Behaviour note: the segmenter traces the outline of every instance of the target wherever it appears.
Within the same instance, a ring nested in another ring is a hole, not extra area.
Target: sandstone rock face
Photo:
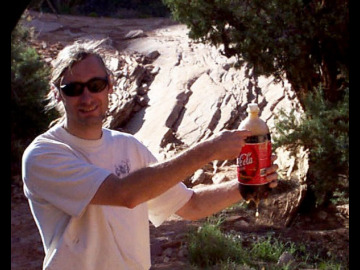
[[[235,62],[234,58],[229,59],[221,55],[218,48],[212,46],[196,43],[187,37],[187,30],[184,25],[171,26],[172,31],[161,29],[153,32],[153,40],[149,42],[151,48],[155,48],[161,54],[152,64],[161,68],[149,88],[148,96],[149,100],[148,106],[135,114],[132,120],[127,123],[126,128],[144,142],[153,152],[166,154],[172,148],[171,144],[182,144],[188,146],[207,138],[213,134],[225,129],[237,129],[240,123],[246,116],[246,107],[249,102],[257,102],[262,110],[261,117],[273,128],[273,113],[281,108],[289,109],[295,108],[301,113],[301,109],[289,84],[274,83],[271,77],[267,78],[263,77],[252,78],[242,69],[233,68]],[[144,53],[148,53],[147,40],[128,44],[126,50]],[[156,48],[154,42],[158,42],[158,46]]]
[[[272,77],[257,77],[246,74],[244,69],[234,68],[235,58],[227,58],[221,54],[219,48],[206,44],[198,43],[188,38],[186,25],[177,24],[168,19],[150,19],[124,20],[67,16],[62,15],[57,18],[53,15],[30,12],[25,24],[35,29],[36,42],[46,46],[47,42],[53,48],[56,44],[60,48],[76,39],[89,38],[101,39],[106,37],[109,48],[106,53],[106,61],[114,74],[114,94],[111,98],[109,116],[106,122],[106,126],[134,134],[141,141],[161,160],[168,157],[185,148],[203,140],[225,129],[237,129],[242,120],[247,116],[246,109],[249,102],[258,102],[261,112],[261,118],[265,120],[274,134],[274,114],[281,108],[288,110],[294,109],[299,116],[303,112],[294,92],[286,81],[282,83],[275,83]],[[282,198],[281,206],[285,212],[271,213],[281,218],[294,212],[302,199],[306,188],[306,175],[308,168],[308,160],[307,153],[300,149],[297,157],[291,157],[284,149],[277,149],[278,156],[279,172],[282,179],[295,180],[298,184],[297,198]],[[185,183],[202,184],[199,179],[204,179],[205,183],[222,181],[233,177],[236,170],[232,161],[221,161],[200,171]],[[213,176],[225,171],[232,171],[231,177]],[[287,200],[298,201],[295,205],[286,204]],[[43,52],[45,60],[52,57]]]

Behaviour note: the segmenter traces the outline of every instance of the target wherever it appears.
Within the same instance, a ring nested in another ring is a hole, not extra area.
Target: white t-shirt
[[[156,227],[183,206],[190,198],[193,192],[181,183],[176,185],[158,197],[131,209],[120,207],[96,205],[89,204],[101,183],[111,173],[115,174],[121,178],[131,172],[157,161],[148,149],[131,135],[122,133],[104,128],[102,138],[98,140],[84,140],[69,134],[62,126],[57,125],[35,139],[25,151],[23,157],[23,171],[24,193],[29,200],[29,204],[43,242],[45,253],[43,269],[91,270],[146,269],[150,269],[149,219]]]

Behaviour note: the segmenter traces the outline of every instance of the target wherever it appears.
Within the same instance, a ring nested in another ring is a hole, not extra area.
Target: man
[[[150,248],[148,218],[157,227],[174,212],[185,219],[194,220],[208,216],[242,199],[239,192],[237,180],[195,191],[187,188],[181,181],[206,164],[214,160],[233,159],[237,157],[244,143],[245,138],[251,134],[247,131],[225,131],[190,148],[186,151],[166,161],[158,163],[150,151],[131,135],[103,128],[102,124],[108,109],[108,99],[113,90],[110,74],[97,50],[99,44],[95,42],[74,43],[64,48],[59,54],[55,62],[52,75],[49,107],[55,107],[64,114],[62,120],[34,140],[23,154],[23,170],[24,192],[28,199],[32,213],[40,232],[45,252],[43,269],[108,269],[150,269]],[[272,187],[276,186],[276,164],[267,169],[268,181],[273,181]]]

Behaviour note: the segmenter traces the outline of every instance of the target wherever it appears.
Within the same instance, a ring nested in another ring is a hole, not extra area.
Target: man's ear
[[[61,97],[59,89],[52,83],[51,82],[50,88],[52,93],[55,98],[56,101],[59,102],[62,100],[62,97]]]

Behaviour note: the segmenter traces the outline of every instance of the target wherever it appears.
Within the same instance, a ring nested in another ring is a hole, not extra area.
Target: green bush
[[[239,64],[245,66],[249,74],[258,75],[274,76],[276,80],[281,81],[285,76],[296,92],[310,91],[320,82],[324,83],[324,88],[327,99],[337,100],[338,93],[337,75],[348,72],[349,56],[348,50],[349,46],[349,0],[326,1],[308,0],[293,0],[289,1],[277,0],[264,1],[260,0],[228,0],[220,1],[196,0],[192,1],[174,0],[162,0],[170,9],[174,18],[188,26],[190,30],[189,37],[221,47],[223,54],[228,57],[236,56]]]
[[[202,267],[202,268],[212,266],[224,262],[231,261],[239,263],[245,263],[246,261],[245,253],[243,252],[241,242],[235,240],[230,237],[226,237],[220,230],[219,226],[214,224],[206,223],[195,232],[189,234],[189,241],[188,245],[189,255],[189,259],[192,264]]]
[[[308,182],[310,190],[315,196],[317,205],[323,205],[335,199],[340,195],[344,199],[348,198],[349,164],[349,89],[345,89],[343,98],[340,101],[332,103],[324,99],[324,95],[320,86],[314,92],[307,95],[302,98],[305,112],[301,119],[296,119],[294,115],[294,110],[288,112],[281,110],[275,117],[275,124],[277,136],[274,136],[274,147],[284,146],[294,154],[298,147],[302,146],[309,151],[310,165]]]
[[[50,114],[47,118],[44,112],[44,105],[42,102],[43,98],[49,89],[48,82],[49,70],[41,60],[35,49],[30,46],[28,42],[30,35],[30,31],[20,25],[17,25],[11,35],[11,154],[11,163],[12,175],[18,174],[20,170],[21,158],[23,152],[26,147],[38,134],[46,129],[49,123],[55,116]]]
[[[252,237],[253,241],[250,244],[248,239],[245,246],[240,235],[221,232],[220,227],[221,221],[215,224],[208,219],[198,230],[194,230],[190,232],[186,243],[188,247],[189,255],[188,257],[193,270],[208,269],[216,270],[221,269],[225,270],[250,269],[286,270],[293,269],[347,269],[348,262],[340,260],[334,256],[330,258],[326,255],[327,257],[320,256],[321,250],[315,252],[310,250],[306,243],[296,243],[289,241],[284,241],[270,233],[266,235],[257,235]],[[284,252],[291,254],[293,260],[285,264],[278,264],[279,259]]]
[[[284,250],[283,245],[279,242],[278,241],[272,242],[272,241],[271,237],[269,237],[264,240],[265,241],[254,243],[251,252],[254,256],[260,259],[267,261],[271,261],[276,262],[283,252]]]

